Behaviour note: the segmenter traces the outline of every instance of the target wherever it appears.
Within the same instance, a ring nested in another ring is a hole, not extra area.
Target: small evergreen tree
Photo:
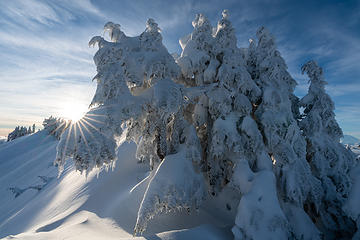
[[[60,139],[60,137],[65,130],[69,125],[69,123],[65,121],[65,120],[61,118],[58,118],[51,116],[49,118],[45,118],[43,122],[43,126],[45,131],[47,131],[49,134],[54,136],[58,139]],[[34,126],[33,124],[33,130],[34,128],[35,124]]]

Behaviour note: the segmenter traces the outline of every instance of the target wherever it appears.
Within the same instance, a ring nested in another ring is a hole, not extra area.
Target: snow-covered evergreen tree
[[[58,118],[51,116],[49,118],[45,118],[43,122],[43,126],[45,130],[46,131],[51,135],[55,136],[58,139],[60,139],[60,137],[69,125],[69,122],[68,122],[61,118]]]
[[[313,174],[321,180],[324,191],[324,195],[316,213],[311,209],[307,209],[313,216],[316,220],[317,225],[328,234],[328,238],[350,237],[355,229],[354,221],[353,223],[343,211],[342,207],[349,195],[352,184],[349,173],[355,164],[355,157],[351,150],[345,148],[339,141],[342,136],[342,131],[336,121],[334,111],[334,104],[330,97],[325,91],[325,86],[326,82],[323,76],[323,70],[313,61],[308,61],[302,68],[302,73],[306,72],[309,77],[310,85],[308,94],[301,99],[300,103],[304,108],[304,118],[300,121],[300,126],[306,138],[307,143],[306,156],[308,162],[310,163]]]
[[[245,65],[239,50],[236,46],[236,41],[235,32],[228,18],[228,12],[224,9],[222,18],[219,22],[214,37],[215,41],[214,54],[219,61],[219,65],[216,72],[216,85],[212,86],[207,92],[209,105],[208,110],[210,120],[209,124],[208,147],[208,157],[207,161],[210,174],[210,185],[218,186],[217,192],[224,185],[231,180],[232,169],[237,161],[242,158],[247,160],[251,166],[258,164],[256,150],[258,144],[262,142],[262,138],[257,138],[256,125],[251,124],[252,103],[256,102],[260,94],[260,90],[255,84],[246,70]],[[242,124],[246,124],[253,129],[248,129],[247,133],[242,131]],[[262,155],[261,149],[258,154]]]
[[[13,140],[21,136],[20,133],[20,126],[17,126],[13,131],[8,134],[7,140],[8,142]]]
[[[195,127],[200,138],[204,154],[203,164],[203,168],[208,174],[210,184],[213,188],[213,193],[219,192],[223,186],[230,181],[235,160],[230,160],[231,153],[239,152],[241,148],[241,144],[239,133],[237,133],[237,122],[241,122],[245,116],[249,116],[252,110],[252,106],[251,101],[255,101],[260,94],[260,91],[251,79],[245,67],[239,50],[236,46],[236,39],[234,30],[228,18],[228,13],[225,9],[223,16],[212,36],[212,27],[204,15],[198,14],[193,22],[194,29],[192,33],[186,37],[182,38],[180,42],[183,49],[181,56],[177,61],[182,69],[182,77],[193,83],[189,86],[194,86],[202,87],[203,94],[194,98],[192,103],[188,109],[187,113],[190,112],[188,117]]]
[[[238,214],[233,231],[236,239],[249,238],[256,238],[271,228],[275,231],[274,238],[281,236],[285,238],[290,235],[287,221],[277,199],[276,183],[272,168],[271,160],[266,151],[262,136],[253,117],[253,112],[261,94],[261,90],[257,86],[246,69],[245,64],[241,51],[236,46],[235,32],[229,20],[228,11],[224,10],[213,36],[208,32],[206,36],[211,46],[207,49],[207,53],[210,58],[209,62],[216,61],[216,65],[212,66],[193,68],[189,75],[192,75],[195,84],[205,87],[205,94],[199,98],[193,109],[192,120],[202,141],[203,151],[205,155],[205,171],[213,194],[219,193],[228,183],[239,191],[239,198],[243,195],[239,207]],[[191,39],[182,46],[184,50],[178,62],[185,56],[192,62],[198,58],[197,49],[203,49],[204,43],[200,41],[196,42]],[[203,20],[207,18],[199,14],[193,22],[194,30],[191,37],[199,32],[198,28],[206,22],[206,29],[210,29],[209,23]],[[257,198],[263,198],[262,204],[252,204],[256,194]],[[268,211],[267,206],[276,204],[278,211]],[[268,187],[266,191],[261,192],[263,181],[267,181]],[[244,215],[243,209],[249,209],[248,215]],[[254,184],[254,190],[248,186]],[[184,66],[180,64],[184,74]],[[206,74],[211,69],[212,74]],[[258,176],[255,181],[253,176]],[[188,49],[195,49],[193,52]],[[253,219],[252,223],[249,219]]]
[[[112,43],[100,37],[95,37],[90,41],[90,45],[98,44],[99,49],[94,58],[98,73],[95,77],[98,84],[96,92],[91,104],[92,108],[77,125],[70,126],[63,136],[58,146],[58,151],[56,163],[63,167],[66,157],[73,157],[77,170],[88,172],[95,167],[110,166],[116,159],[117,138],[135,142],[137,146],[136,156],[140,162],[148,163],[150,171],[148,186],[139,209],[137,222],[134,230],[136,234],[142,233],[146,228],[148,221],[160,212],[197,208],[205,195],[205,185],[198,168],[201,160],[201,151],[198,138],[193,127],[187,123],[183,116],[184,104],[183,86],[175,83],[180,73],[179,67],[163,45],[159,27],[153,19],[148,19],[145,30],[139,37],[128,37],[121,32],[118,24],[107,23],[103,29],[109,31]],[[178,174],[167,175],[176,169]]]
[[[97,88],[88,112],[79,122],[70,124],[59,140],[56,162],[61,170],[67,158],[72,156],[77,170],[87,173],[93,169],[112,166],[117,158],[116,148],[126,140],[136,142],[136,156],[140,164],[149,164],[149,174],[142,182],[147,185],[138,213],[134,233],[143,234],[150,219],[163,212],[168,212],[198,209],[205,198],[215,198],[230,188],[236,195],[235,199],[225,196],[226,201],[239,202],[232,230],[236,239],[293,239],[319,239],[334,223],[321,219],[334,213],[342,217],[341,207],[349,191],[348,172],[351,162],[347,152],[333,144],[336,150],[327,152],[323,159],[311,160],[317,151],[308,144],[312,141],[310,128],[312,101],[316,97],[306,97],[300,101],[294,94],[296,83],[287,71],[287,66],[276,47],[274,38],[264,27],[257,31],[258,41],[251,40],[249,49],[239,49],[228,11],[224,10],[215,29],[203,14],[198,14],[192,23],[194,32],[179,40],[183,51],[179,57],[172,57],[163,45],[159,26],[152,18],[147,21],[145,31],[138,36],[128,37],[120,29],[120,25],[109,22],[103,27],[109,34],[110,42],[97,35],[88,42],[90,46],[98,45],[99,49],[93,58],[98,72],[94,78],[97,82]],[[319,120],[324,128],[316,129],[325,132],[332,143],[338,141],[340,134],[330,105],[331,112],[325,111]],[[318,161],[327,161],[337,168],[332,170]],[[305,118],[301,119],[299,105],[305,106]],[[345,169],[338,171],[343,165]]]
[[[31,128],[30,125],[28,128],[24,126],[17,126],[13,131],[8,134],[7,141],[11,141],[17,138],[30,134],[34,133]]]
[[[301,207],[305,201],[309,196],[314,202],[318,202],[321,192],[320,182],[312,176],[310,169],[305,157],[306,149],[306,143],[294,118],[291,99],[296,83],[287,71],[287,67],[285,62],[276,48],[274,37],[268,32],[266,28],[262,27],[257,31],[258,42],[256,50],[257,74],[256,82],[262,90],[262,100],[256,110],[255,115],[261,129],[268,152],[272,159],[279,189],[278,190],[281,197],[284,201],[292,202]]]

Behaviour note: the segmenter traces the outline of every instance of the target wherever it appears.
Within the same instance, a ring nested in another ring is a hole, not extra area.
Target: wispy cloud
[[[162,29],[163,41],[170,52],[181,51],[177,40],[192,31],[191,23],[196,13],[202,12],[207,15],[214,26],[221,17],[221,10],[230,9],[230,18],[236,31],[240,47],[248,47],[248,38],[253,38],[258,27],[265,24],[276,37],[278,46],[289,67],[289,71],[298,82],[296,93],[300,96],[305,95],[308,89],[307,76],[301,75],[300,68],[307,60],[316,59],[324,69],[328,92],[335,100],[337,117],[341,125],[348,132],[360,132],[360,127],[355,120],[359,115],[359,108],[351,103],[358,99],[360,75],[359,63],[360,59],[360,4],[350,1],[334,4],[325,2],[311,1],[290,2],[283,0],[247,0],[243,1],[225,0],[220,3],[214,0],[202,1],[188,0],[171,2],[159,0],[150,1],[142,0],[135,1],[47,0],[42,1],[32,0],[14,0],[10,1],[0,1],[0,85],[0,129],[15,125],[33,121],[40,122],[44,116],[56,113],[59,109],[58,104],[69,99],[80,99],[85,103],[89,103],[96,85],[89,80],[95,73],[95,67],[92,61],[92,57],[96,50],[87,48],[88,41],[93,35],[102,35],[102,27],[106,21],[120,22],[122,31],[131,36],[138,35],[144,30],[147,18],[154,18]]]
[[[356,83],[348,84],[335,84],[326,86],[326,88],[330,95],[335,97],[336,96],[341,96],[350,94],[354,94],[358,95],[360,92],[360,82]],[[359,108],[358,106],[357,111],[359,111],[360,107]]]
[[[24,25],[31,26],[37,23],[48,25],[50,25],[55,22],[60,23],[61,20],[55,10],[49,5],[43,2],[33,0],[21,1],[14,0],[12,1],[2,2],[0,6],[3,9],[2,12],[6,17]]]
[[[45,1],[29,0],[25,1],[17,0],[0,2],[1,11],[3,17],[0,19],[7,22],[11,21],[14,24],[18,24],[27,28],[35,28],[41,25],[51,26],[57,23],[58,24],[73,20],[79,16],[85,16],[89,14],[99,17],[104,17],[104,14],[88,0],[82,0],[72,1],[68,0],[58,1],[50,1],[52,0]]]

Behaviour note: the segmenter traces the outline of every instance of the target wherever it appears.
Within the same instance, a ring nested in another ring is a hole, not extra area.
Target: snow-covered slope
[[[139,165],[135,158],[135,145],[126,143],[121,146],[118,152],[118,160],[115,169],[109,172],[91,172],[87,177],[76,172],[71,164],[67,164],[61,176],[57,178],[58,170],[52,164],[56,154],[57,141],[54,137],[47,135],[44,131],[40,132],[0,145],[0,238],[13,239],[132,239],[133,230],[136,220],[137,212],[146,186],[142,180],[148,175],[148,169],[146,165]],[[197,213],[178,212],[159,217],[150,222],[148,229],[143,236],[134,239],[232,239],[231,229],[234,212],[222,209],[214,202],[221,202],[221,195],[218,200],[208,200]]]
[[[0,136],[0,145],[6,142],[6,137],[2,136]]]

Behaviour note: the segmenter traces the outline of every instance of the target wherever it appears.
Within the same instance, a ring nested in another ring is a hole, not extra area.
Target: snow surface
[[[145,182],[149,173],[146,165],[139,165],[135,158],[135,144],[125,144],[121,146],[118,152],[118,160],[115,169],[107,173],[93,171],[86,177],[75,171],[74,167],[67,163],[63,174],[57,179],[58,170],[52,163],[56,154],[56,146],[58,142],[55,137],[48,135],[44,130],[34,134],[22,137],[0,145],[0,219],[0,238],[9,239],[210,239],[232,239],[231,228],[235,213],[224,209],[217,202],[221,202],[221,195],[216,199],[207,200],[202,208],[197,212],[190,214],[184,211],[161,215],[150,222],[148,228],[143,237],[133,237],[133,228],[136,222],[137,212],[141,202],[146,186]],[[354,190],[346,207],[355,219],[359,216],[360,188],[360,164],[352,172],[355,183]],[[285,208],[295,217],[291,221],[304,221],[303,213],[292,205]],[[301,222],[295,225],[301,228],[307,227],[309,235],[304,238],[308,239],[318,230],[310,228],[311,224]],[[17,196],[8,188],[12,187],[25,190]],[[360,149],[353,148],[354,152],[360,155]],[[232,210],[237,211],[235,203]],[[268,210],[274,211],[272,206]]]
[[[118,159],[114,171],[104,172],[93,171],[86,177],[75,171],[74,166],[67,164],[62,175],[57,179],[58,170],[52,163],[56,155],[56,146],[58,142],[55,137],[47,135],[44,130],[37,133],[19,138],[0,146],[0,209],[0,238],[11,239],[233,239],[231,229],[234,212],[222,209],[221,198],[207,200],[201,209],[191,214],[185,211],[181,211],[159,216],[150,222],[148,228],[143,237],[133,238],[133,229],[136,222],[137,212],[147,185],[143,183],[148,181],[148,166],[139,164],[135,158],[135,144],[126,143],[121,146],[118,152]],[[17,197],[9,188],[15,188],[23,190]]]

